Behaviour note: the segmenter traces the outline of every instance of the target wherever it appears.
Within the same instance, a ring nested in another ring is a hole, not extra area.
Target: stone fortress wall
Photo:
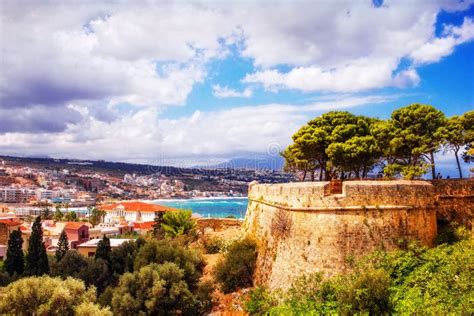
[[[448,218],[458,211],[449,205],[456,205],[465,220],[473,211],[474,180],[444,180],[453,181],[451,185],[439,180],[434,183],[425,181],[347,181],[342,184],[342,193],[332,194],[330,182],[309,182],[278,184],[260,184],[252,183],[249,188],[249,203],[244,225],[244,233],[256,239],[259,251],[255,276],[256,285],[265,285],[272,289],[289,287],[294,279],[303,274],[322,272],[326,275],[332,275],[348,270],[355,259],[376,249],[393,250],[411,240],[418,240],[422,245],[433,246],[437,235],[437,212],[441,212]]]

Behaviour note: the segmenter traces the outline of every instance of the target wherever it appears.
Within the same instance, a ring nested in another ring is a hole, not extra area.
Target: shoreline
[[[169,202],[189,201],[210,200],[241,200],[248,199],[248,197],[195,197],[191,198],[166,198],[150,200],[141,200],[139,201],[148,202]]]

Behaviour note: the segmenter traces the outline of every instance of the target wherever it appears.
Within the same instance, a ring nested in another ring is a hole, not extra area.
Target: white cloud
[[[417,62],[437,62],[440,57],[450,54],[457,45],[472,40],[471,20],[467,18],[461,28],[447,24],[444,37],[438,38],[435,34],[435,26],[438,13],[442,8],[453,11],[466,9],[473,2],[455,3],[428,1],[412,3],[399,1],[389,2],[378,8],[369,3],[349,2],[335,4],[330,2],[306,3],[303,11],[299,2],[289,5],[274,5],[249,11],[249,22],[244,31],[246,38],[243,54],[254,59],[260,69],[246,76],[243,82],[260,83],[268,90],[293,89],[304,91],[352,92],[389,87],[408,87],[418,84],[420,79],[414,67],[399,72],[400,61],[405,58],[412,58]],[[278,65],[287,65],[288,70],[278,70]]]
[[[415,69],[420,65],[435,62],[448,55],[459,45],[474,39],[473,20],[467,17],[461,26],[445,25],[442,36],[435,36],[436,18],[442,9],[452,12],[468,8],[472,1],[456,2],[444,1],[387,1],[378,9],[369,2],[300,1],[296,2],[157,2],[149,1],[127,2],[27,2],[4,1],[0,2],[0,124],[0,148],[3,153],[42,153],[54,156],[84,157],[152,162],[157,155],[172,157],[230,155],[236,152],[264,151],[270,142],[285,144],[295,129],[307,119],[310,112],[382,102],[378,98],[362,99],[336,97],[337,101],[328,101],[296,106],[278,104],[242,107],[223,111],[207,112],[203,109],[180,119],[168,120],[161,117],[165,107],[185,104],[194,86],[207,80],[209,63],[229,56],[230,45],[236,45],[236,59],[250,58],[255,68],[242,79],[247,83],[260,84],[269,90],[290,89],[336,93],[357,92],[390,87],[404,88],[416,85],[422,80]],[[240,97],[251,98],[256,87],[237,90],[218,82],[212,89],[216,98]],[[414,63],[400,70],[400,61],[410,59]],[[123,105],[134,109],[124,111]]]
[[[229,88],[226,86],[221,86],[217,84],[213,86],[213,95],[218,98],[230,98],[232,97],[247,98],[251,97],[253,93],[251,89],[250,88],[246,88],[240,92],[236,90]]]
[[[472,40],[474,37],[474,21],[470,18],[465,18],[462,25],[459,28],[451,25],[445,27],[443,34],[444,36],[440,38],[434,37],[419,48],[411,53],[411,58],[418,64],[438,62],[442,58],[451,54],[456,46]]]
[[[164,164],[170,163],[177,164],[184,162],[191,165],[197,161],[201,164],[207,164],[202,161],[209,157],[209,164],[215,163],[215,157],[231,157],[237,153],[254,153],[267,154],[267,150],[283,149],[290,141],[291,135],[305,122],[324,111],[328,110],[349,108],[369,104],[378,104],[393,100],[394,96],[377,96],[336,98],[302,105],[280,104],[270,104],[255,106],[247,106],[210,112],[195,111],[192,115],[174,119],[160,118],[157,109],[146,108],[131,115],[122,117],[111,122],[100,121],[91,116],[87,107],[71,106],[74,111],[83,115],[79,124],[70,124],[64,132],[52,134],[44,133],[12,133],[0,134],[0,151],[5,154],[15,153],[30,154],[43,154],[55,157],[78,157],[84,159],[103,159]]]
[[[393,76],[392,73],[397,64],[396,61],[392,61],[383,59],[379,60],[362,59],[334,69],[324,69],[314,66],[293,68],[290,72],[284,73],[274,70],[267,70],[251,74],[246,76],[243,81],[249,83],[262,83],[266,89],[273,90],[283,88],[296,89],[304,91],[345,92],[354,92],[391,86],[403,87],[415,85],[419,82],[419,78],[415,70],[406,71]]]

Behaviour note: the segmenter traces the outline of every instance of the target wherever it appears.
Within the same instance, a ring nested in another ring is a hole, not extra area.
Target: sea
[[[182,199],[162,199],[150,201],[154,203],[181,209],[191,210],[193,214],[200,217],[219,218],[233,217],[241,219],[245,217],[248,201],[248,197],[233,197],[229,198],[204,198]]]

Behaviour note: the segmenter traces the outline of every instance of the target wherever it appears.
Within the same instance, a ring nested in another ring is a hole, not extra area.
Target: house
[[[54,252],[57,248],[57,244],[61,233],[64,230],[68,238],[69,244],[70,249],[76,249],[78,245],[89,240],[89,224],[84,222],[65,222],[43,221],[43,233],[45,245],[47,248],[48,252]]]
[[[96,256],[95,255],[98,243],[103,239],[92,239],[88,241],[77,246],[77,248],[78,252],[85,256],[90,257]],[[112,249],[113,249],[128,241],[134,241],[134,239],[121,239],[111,238],[110,241],[110,245]]]
[[[64,231],[66,232],[68,239],[70,242],[70,248],[72,249],[76,249],[78,245],[79,245],[89,240],[89,226],[82,222],[67,222],[64,227]]]
[[[14,217],[6,217],[4,218],[0,218],[0,245],[7,245],[10,233],[15,230],[16,230],[21,227],[22,222],[18,219]]]
[[[114,225],[99,225],[89,230],[90,239],[99,239],[103,238],[103,236],[111,237],[116,236],[120,234],[120,229]]]
[[[157,223],[154,221],[151,221],[147,222],[137,222],[133,223],[133,230],[138,233],[142,235],[144,235],[148,233],[149,231],[153,231],[154,227],[154,225]]]
[[[155,204],[146,203],[137,201],[123,201],[121,202],[99,206],[97,207],[106,212],[104,219],[105,224],[110,224],[114,223],[119,224],[124,220],[127,222],[150,222],[152,221],[161,214],[167,211],[178,210],[174,208]]]

